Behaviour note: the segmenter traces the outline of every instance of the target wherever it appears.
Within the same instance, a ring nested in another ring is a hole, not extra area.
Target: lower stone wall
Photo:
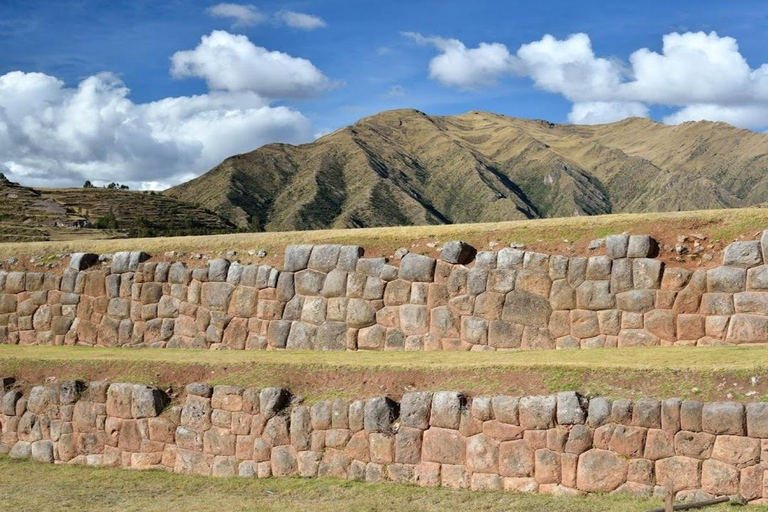
[[[468,398],[454,391],[408,393],[398,403],[386,397],[348,402],[337,400],[304,405],[283,388],[252,389],[191,383],[174,404],[164,391],[140,384],[72,381],[33,387],[26,395],[13,387],[13,379],[2,379],[0,452],[50,463],[70,463],[148,469],[217,476],[267,477],[339,477],[373,482],[388,481],[418,485],[577,495],[592,492],[628,492],[643,496],[662,495],[669,482],[680,500],[739,494],[752,503],[766,503],[768,487],[768,403],[744,404],[732,402],[702,403],[694,401],[642,399],[634,403],[628,400],[588,399],[570,391],[549,396],[501,396]]]

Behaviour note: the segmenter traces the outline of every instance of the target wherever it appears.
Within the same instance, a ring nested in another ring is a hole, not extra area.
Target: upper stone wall
[[[363,248],[351,245],[299,245],[287,247],[282,271],[266,265],[244,265],[221,258],[208,261],[205,268],[190,269],[183,263],[151,262],[143,252],[116,253],[107,266],[93,268],[97,255],[75,254],[63,275],[33,272],[0,272],[0,343],[197,348],[355,350],[486,350],[765,343],[768,333],[768,235],[761,241],[734,242],[725,249],[722,266],[707,270],[668,267],[658,258],[656,241],[645,235],[612,235],[605,239],[606,254],[592,257],[566,257],[510,248],[478,252],[460,241],[445,244],[440,260],[413,253],[404,254],[399,261],[363,257]]]

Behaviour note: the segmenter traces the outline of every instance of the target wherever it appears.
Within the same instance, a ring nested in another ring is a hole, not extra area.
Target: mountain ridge
[[[163,192],[179,199],[201,205],[242,228],[264,231],[474,222],[613,213],[743,207],[768,201],[768,136],[724,124],[704,121],[667,125],[645,118],[630,118],[614,123],[598,125],[572,125],[522,119],[477,110],[453,116],[431,116],[411,108],[379,112],[304,145],[272,144],[227,159],[203,175]]]

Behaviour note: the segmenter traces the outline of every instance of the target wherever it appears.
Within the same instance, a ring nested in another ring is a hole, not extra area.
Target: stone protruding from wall
[[[286,247],[284,270],[265,265],[247,265],[221,258],[208,261],[205,268],[188,268],[184,263],[153,262],[141,251],[116,253],[108,266],[81,271],[94,255],[73,255],[72,266],[61,275],[35,272],[0,272],[0,343],[39,344],[234,349],[385,350],[506,350],[768,343],[768,266],[763,259],[768,250],[768,240],[733,242],[724,251],[722,266],[694,271],[667,266],[657,258],[658,245],[650,236],[621,234],[605,237],[605,255],[570,257],[509,248],[477,252],[462,241],[447,242],[439,259],[406,251],[399,261],[364,256],[362,247],[351,245],[298,245]]]
[[[338,399],[307,405],[295,401],[287,390],[279,388],[254,389],[191,383],[178,403],[172,404],[160,389],[137,384],[75,381],[33,387],[25,395],[13,387],[13,379],[5,379],[0,398],[0,452],[15,458],[31,457],[37,461],[173,471],[178,473],[265,478],[289,476],[346,478],[371,482],[387,481],[424,486],[550,493],[567,496],[598,492],[623,492],[645,497],[663,494],[669,484],[679,500],[738,495],[753,503],[765,503],[768,496],[767,460],[768,446],[768,403],[703,402],[674,399],[609,400],[598,397],[590,400],[571,391],[548,396],[478,396],[470,399],[455,391],[407,393],[399,403],[385,397],[346,401]]]

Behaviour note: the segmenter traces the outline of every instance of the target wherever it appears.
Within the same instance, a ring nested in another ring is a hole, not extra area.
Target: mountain
[[[96,188],[37,189],[23,186],[10,181],[0,173],[0,242],[17,242],[90,238],[216,233],[233,231],[237,228],[224,218],[199,206],[183,202],[173,197],[154,193]]]
[[[672,126],[637,117],[610,124],[583,126],[513,118],[486,112],[475,112],[454,116],[429,116],[416,110],[394,110],[373,115],[306,145],[269,144],[249,153],[233,156],[194,180],[167,190],[167,195],[198,204],[217,213],[240,227],[269,231],[472,222],[597,214],[743,207],[768,201],[768,136],[721,123],[693,122]]]

